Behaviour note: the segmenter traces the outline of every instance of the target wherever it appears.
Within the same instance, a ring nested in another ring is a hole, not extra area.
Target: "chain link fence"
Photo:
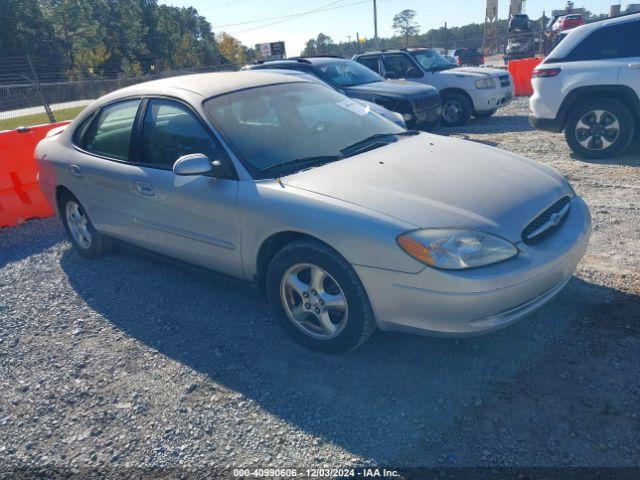
[[[27,63],[30,67],[28,73],[19,73],[20,69],[2,71],[4,65],[0,61],[0,130],[10,130],[16,128],[73,119],[87,105],[93,100],[113,91],[130,85],[161,78],[197,73],[237,70],[237,66],[229,64],[172,70],[150,75],[136,76],[127,76],[121,75],[114,78],[97,78],[69,81],[54,81],[53,75],[42,75],[48,81],[41,81],[40,74],[34,67],[30,59],[26,57]]]

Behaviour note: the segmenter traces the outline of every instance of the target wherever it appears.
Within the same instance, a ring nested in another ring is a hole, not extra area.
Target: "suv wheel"
[[[567,142],[572,150],[581,157],[589,159],[601,159],[617,155],[627,149],[633,140],[635,128],[633,117],[627,108],[617,100],[609,99],[588,101],[578,106],[569,116],[565,130],[565,135]]]
[[[450,127],[463,125],[467,123],[472,113],[472,107],[468,98],[464,95],[460,93],[448,93],[443,96],[442,101],[442,121],[444,126],[448,126]]]
[[[316,351],[335,354],[347,352],[356,348],[363,343],[375,329],[376,323],[366,292],[353,268],[336,252],[321,243],[310,240],[294,241],[278,252],[271,262],[267,274],[267,294],[274,316],[294,340]]]

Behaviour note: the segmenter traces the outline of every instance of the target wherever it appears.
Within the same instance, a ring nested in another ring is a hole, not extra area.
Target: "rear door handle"
[[[153,196],[154,194],[154,190],[151,184],[148,183],[143,181],[137,181],[136,180],[135,185],[137,192],[143,195],[148,196]]]
[[[75,165],[70,165],[69,164],[68,169],[72,176],[76,177],[77,178],[82,178],[83,174],[82,175],[82,170],[79,166]]]
[[[628,64],[628,67],[632,69],[640,69],[640,62],[635,62],[637,63],[632,63]]]

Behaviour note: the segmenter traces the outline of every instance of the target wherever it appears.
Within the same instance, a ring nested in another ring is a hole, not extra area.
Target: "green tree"
[[[409,47],[409,38],[418,34],[419,32],[419,26],[415,21],[416,13],[414,10],[406,9],[394,16],[392,27],[394,31],[395,31],[404,38],[405,47]]]

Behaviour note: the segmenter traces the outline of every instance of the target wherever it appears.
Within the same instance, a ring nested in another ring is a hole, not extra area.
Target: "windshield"
[[[438,70],[452,68],[456,68],[456,66],[452,64],[443,57],[436,52],[432,50],[420,50],[418,51],[410,52],[423,69],[428,71],[431,70]]]
[[[343,87],[353,86],[382,81],[385,79],[370,69],[354,61],[344,61],[338,61],[316,65],[316,67],[320,72],[321,76],[327,81],[336,86]]]
[[[264,86],[231,93],[207,100],[204,104],[206,115],[234,149],[254,178],[270,178],[287,174],[300,169],[300,159],[322,157],[342,157],[342,150],[373,135],[389,133],[393,134],[405,132],[402,128],[376,114],[367,107],[348,98],[323,85],[305,82]]]

